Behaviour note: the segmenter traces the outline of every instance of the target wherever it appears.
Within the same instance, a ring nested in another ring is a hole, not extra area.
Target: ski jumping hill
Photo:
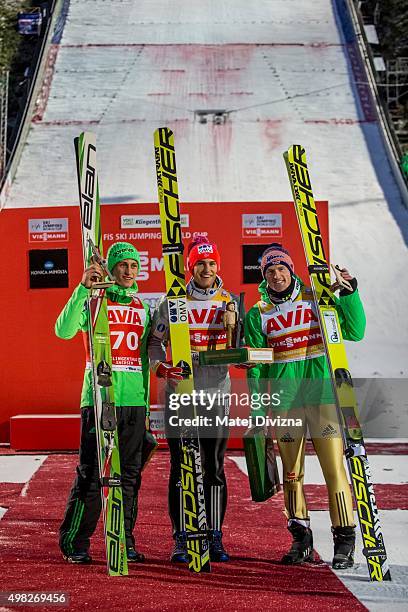
[[[18,171],[7,201],[7,208],[77,205],[76,182],[71,140],[81,131],[97,132],[102,202],[156,202],[156,189],[151,135],[158,126],[169,125],[175,132],[181,195],[183,201],[287,201],[292,198],[281,153],[294,143],[305,145],[316,199],[329,200],[331,260],[349,268],[358,278],[369,322],[365,341],[348,348],[354,376],[407,377],[408,327],[404,311],[408,302],[408,286],[406,282],[408,218],[385,151],[379,125],[364,96],[364,83],[358,82],[350,46],[344,36],[343,3],[339,0],[237,0],[223,3],[213,0],[168,2],[164,0],[72,0],[64,3],[65,23],[59,23],[49,54],[47,74]],[[203,225],[209,232],[216,219],[203,218]]]

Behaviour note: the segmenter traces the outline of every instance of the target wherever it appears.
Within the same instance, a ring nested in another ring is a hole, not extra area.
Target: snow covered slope
[[[221,3],[216,0],[168,2],[164,0],[71,0],[63,36],[52,52],[58,51],[50,90],[44,89],[37,118],[32,128],[10,196],[7,207],[76,205],[76,182],[71,139],[82,130],[97,131],[102,195],[109,202],[143,202],[156,200],[152,137],[155,128],[167,123],[175,132],[182,199],[186,201],[289,200],[291,196],[281,152],[299,141],[307,148],[316,198],[330,201],[331,242],[332,260],[345,265],[358,276],[368,318],[366,341],[349,348],[351,366],[354,376],[407,377],[408,349],[408,326],[402,310],[408,301],[408,284],[403,282],[408,261],[406,244],[408,217],[390,170],[377,124],[365,120],[360,106],[333,4],[328,0],[237,0]],[[226,110],[226,124],[200,123],[194,111],[205,109]]]

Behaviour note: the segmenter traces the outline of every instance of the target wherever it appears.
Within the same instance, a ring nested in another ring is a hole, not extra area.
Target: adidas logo
[[[338,435],[338,433],[336,429],[330,424],[326,426],[326,427],[322,432],[322,436],[325,437],[333,437]]]
[[[289,432],[287,432],[282,436],[280,437],[280,441],[283,442],[294,442],[294,438],[291,436]]]

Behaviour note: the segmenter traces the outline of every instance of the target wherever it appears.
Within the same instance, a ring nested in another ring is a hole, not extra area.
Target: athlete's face
[[[125,288],[130,288],[135,281],[138,273],[139,268],[138,264],[135,260],[131,259],[126,259],[117,263],[114,267],[112,273],[114,277],[117,284]]]
[[[284,291],[290,286],[291,282],[291,275],[289,269],[285,265],[281,264],[276,264],[268,267],[265,274],[265,278],[270,288],[275,291],[280,292]]]
[[[193,278],[197,286],[203,289],[207,289],[211,288],[214,284],[216,279],[218,268],[216,261],[209,259],[204,259],[197,262],[193,269]]]

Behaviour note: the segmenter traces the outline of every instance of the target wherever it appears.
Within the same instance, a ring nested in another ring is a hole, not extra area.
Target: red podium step
[[[24,451],[37,451],[78,450],[80,438],[80,413],[72,414],[27,414],[17,415],[10,418],[10,445],[13,450]],[[164,420],[163,405],[153,405],[150,409],[150,416],[151,428],[159,443],[159,447],[167,447],[164,431]],[[230,437],[228,445],[229,449],[243,449],[242,439]]]
[[[17,450],[33,450],[37,451],[42,450],[76,450],[79,448],[80,430],[80,413],[75,414],[35,414],[17,415],[10,418],[10,444],[12,449]]]

